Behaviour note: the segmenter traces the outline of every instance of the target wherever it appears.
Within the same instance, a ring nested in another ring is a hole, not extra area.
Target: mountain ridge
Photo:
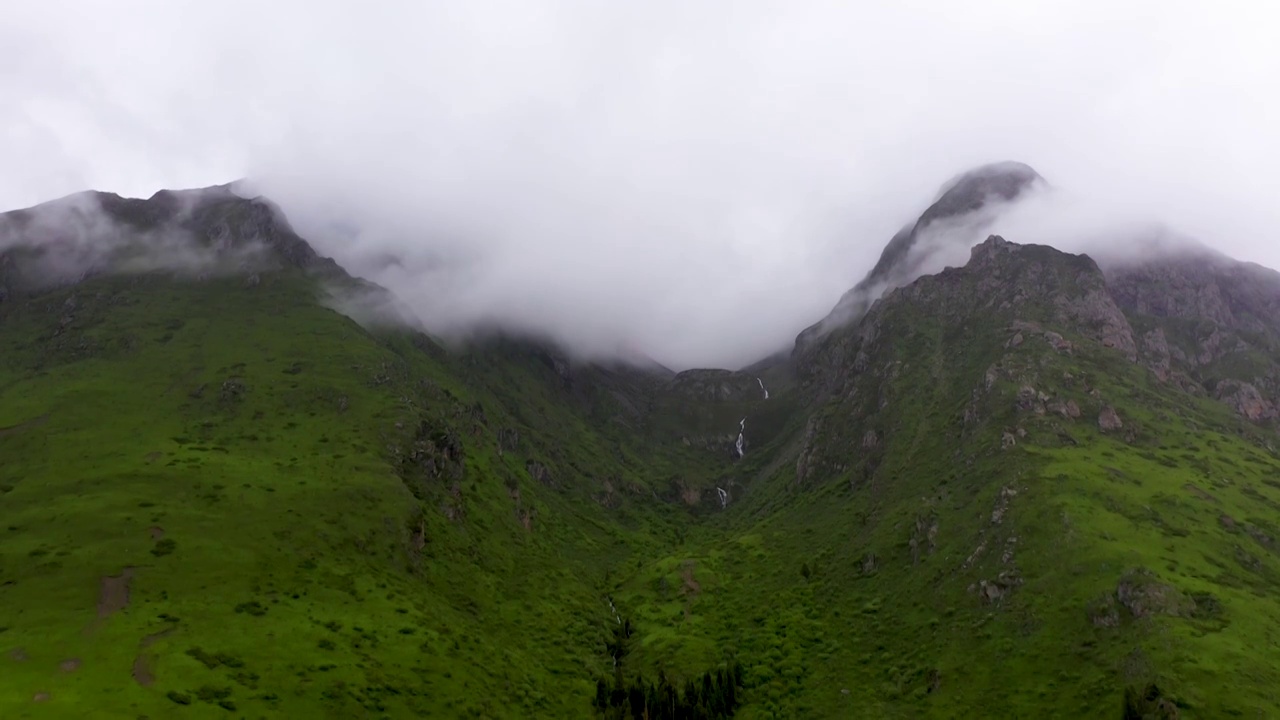
[[[206,248],[264,247],[268,255],[200,276],[204,265],[112,267],[121,254],[87,257],[93,272],[51,285],[21,285],[30,256],[0,250],[0,348],[0,506],[8,521],[0,558],[0,662],[9,662],[0,691],[6,714],[207,712],[327,716],[624,717],[669,702],[709,717],[953,717],[957,715],[1206,717],[1275,711],[1280,672],[1256,643],[1280,617],[1270,596],[1280,585],[1277,405],[1280,400],[1280,276],[1240,264],[1160,260],[1103,268],[1090,257],[992,236],[968,250],[969,261],[861,298],[867,306],[784,354],[738,371],[584,362],[540,338],[499,331],[450,348],[412,326],[354,322],[323,288],[365,286],[314,252],[270,203],[176,193],[112,205],[144,232],[102,235],[115,251],[180,216],[181,240]],[[946,184],[930,208],[970,215],[1040,182],[1017,166],[997,165],[968,184]]]
[[[796,351],[801,351],[831,329],[859,317],[881,293],[914,279],[929,256],[912,258],[911,254],[919,245],[926,231],[935,223],[975,217],[980,228],[990,219],[977,217],[979,212],[995,204],[1012,201],[1045,182],[1035,170],[1023,163],[1001,162],[978,167],[960,174],[943,185],[935,199],[915,221],[910,222],[890,239],[877,262],[864,278],[843,295],[825,318],[801,332],[795,342]]]

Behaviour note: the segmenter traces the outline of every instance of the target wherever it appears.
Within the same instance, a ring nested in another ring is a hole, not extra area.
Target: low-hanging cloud
[[[182,226],[194,207],[196,193],[169,193],[173,213],[165,222],[133,224],[121,218],[122,205],[129,203],[121,198],[84,192],[53,200],[18,212],[0,214],[0,270],[10,270],[0,276],[0,295],[10,291],[3,281],[14,282],[23,289],[40,289],[78,282],[92,275],[166,273],[189,279],[254,271],[268,267],[268,246],[258,238],[233,238],[229,228],[219,237],[199,237]],[[114,203],[116,208],[104,208],[103,202]]]
[[[964,265],[969,261],[973,247],[994,234],[1025,244],[1047,245],[1069,253],[1088,254],[1104,272],[1157,256],[1168,257],[1188,253],[1204,254],[1216,252],[1211,246],[1127,206],[1122,202],[1112,202],[1044,184],[1036,184],[1011,201],[989,196],[981,209],[958,216],[936,220],[919,229],[914,243],[889,276],[853,296],[849,313],[833,312],[821,331],[843,324],[867,309],[870,303],[890,289],[908,284],[921,276]]]
[[[299,232],[353,271],[389,287],[432,328],[445,330],[494,321],[545,331],[587,353],[637,349],[673,366],[738,365],[785,346],[868,270],[893,232],[920,213],[942,181],[970,166],[1006,158],[1030,163],[1052,184],[1109,210],[1086,222],[1068,213],[1059,224],[1008,220],[1007,239],[1071,243],[1123,229],[1101,216],[1156,220],[1241,258],[1280,266],[1280,208],[1274,202],[1280,51],[1269,36],[1275,11],[1264,3],[1100,2],[845,3],[555,2],[484,0],[463,3],[189,2],[129,0],[103,5],[51,0],[8,9],[0,34],[0,124],[6,131],[0,159],[10,171],[0,181],[0,207],[23,206],[90,187],[146,197],[159,188],[217,184],[245,176],[282,206]]]

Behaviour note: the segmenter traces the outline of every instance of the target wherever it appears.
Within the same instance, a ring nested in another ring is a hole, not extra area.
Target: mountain
[[[1276,437],[1280,389],[1280,273],[1187,246],[1114,265],[997,235],[967,248],[972,232],[1043,181],[1029,167],[1007,163],[971,171],[950,182],[823,322],[802,333],[792,353],[739,370],[670,371],[633,352],[621,362],[587,362],[535,336],[492,328],[455,348],[380,312],[395,299],[315,253],[272,203],[227,186],[133,200],[87,193],[0,218],[0,711],[4,716],[501,717],[1176,717],[1269,716],[1280,711],[1273,631],[1280,619],[1280,465]]]
[[[1006,204],[1047,185],[1042,177],[1031,167],[1018,162],[1002,162],[979,167],[961,174],[944,185],[931,205],[913,222],[907,224],[889,241],[876,264],[868,274],[842,297],[826,318],[802,332],[795,343],[800,348],[811,347],[821,336],[832,329],[862,316],[876,299],[886,291],[908,283],[936,264],[938,255],[949,255],[956,236],[964,237],[966,233],[956,231],[960,226],[973,233],[988,227]]]
[[[1144,361],[1159,379],[1172,381],[1190,393],[1206,393],[1226,403],[1254,422],[1276,419],[1275,403],[1280,396],[1280,370],[1275,363],[1280,351],[1280,274],[1254,264],[1237,262],[1216,253],[1195,248],[1147,262],[1124,264],[1110,270],[1108,282],[1119,306],[1135,321]]]

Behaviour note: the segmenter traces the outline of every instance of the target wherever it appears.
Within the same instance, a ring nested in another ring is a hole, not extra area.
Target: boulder
[[[1115,408],[1108,405],[1103,407],[1099,414],[1098,421],[1099,429],[1105,432],[1109,432],[1121,429],[1123,427],[1123,423]]]

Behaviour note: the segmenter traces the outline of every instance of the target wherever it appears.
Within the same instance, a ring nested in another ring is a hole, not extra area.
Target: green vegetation
[[[878,304],[860,327],[834,333],[794,366],[765,370],[770,400],[731,376],[722,397],[700,395],[711,379],[674,387],[660,376],[602,367],[571,367],[535,343],[498,339],[450,354],[420,333],[365,329],[317,301],[316,283],[299,269],[185,282],[157,276],[105,277],[0,303],[0,717],[641,717],[780,717],[1214,717],[1276,714],[1280,674],[1269,639],[1280,618],[1280,462],[1272,430],[1243,421],[1228,406],[1168,383],[1099,340],[1102,325],[1061,310],[1096,289],[1090,263],[1033,247],[1018,262],[928,278]],[[741,417],[750,441],[741,461],[731,447]],[[1233,371],[1227,356],[1205,367],[1206,376]]]
[[[187,282],[152,277],[102,278],[0,307],[0,477],[5,485],[0,552],[1,712],[167,716],[174,703],[233,705],[246,715],[345,716],[364,713],[571,717],[586,712],[604,656],[604,577],[636,554],[668,545],[687,514],[639,499],[665,486],[682,454],[651,464],[618,433],[604,434],[557,394],[544,367],[489,358],[449,359],[431,342],[403,334],[373,335],[316,302],[313,282],[294,271],[266,275],[250,290],[240,278]],[[498,430],[518,428],[517,449],[499,453]],[[608,512],[596,499],[610,482],[616,489]],[[540,483],[529,472],[534,462],[547,470]],[[73,673],[57,670],[70,657],[79,660]],[[60,322],[74,302],[73,321]]]
[[[978,292],[976,272],[931,279],[879,306],[868,321],[881,327],[880,340],[844,349],[845,357],[866,353],[865,372],[837,376],[819,410],[789,437],[807,437],[785,466],[761,450],[742,464],[754,490],[733,511],[695,528],[681,551],[649,564],[621,586],[614,596],[636,625],[630,665],[689,676],[726,653],[744,660],[744,717],[942,717],[969,716],[1115,717],[1129,688],[1161,687],[1161,708],[1176,707],[1182,718],[1273,713],[1280,671],[1253,638],[1264,637],[1280,618],[1275,597],[1279,459],[1271,431],[1245,422],[1224,406],[1155,380],[1149,371],[1059,320],[1054,293],[1079,293],[1072,268],[1058,287],[1036,274],[1045,305],[1023,302],[1002,312],[959,299]],[[1123,427],[1103,431],[1098,419],[1113,408]],[[1011,297],[1026,292],[1015,278],[1000,278]],[[1070,347],[1034,328],[1056,326]]]
[[[613,679],[600,678],[597,682],[593,707],[605,717],[626,720],[632,718],[701,718],[709,720],[732,717],[738,708],[738,694],[742,685],[743,671],[740,663],[704,672],[700,678],[686,679],[683,688],[675,686],[665,674],[660,672],[656,683],[646,682],[642,674],[627,679],[626,661],[634,632],[630,619],[618,618],[606,647],[613,662]]]

